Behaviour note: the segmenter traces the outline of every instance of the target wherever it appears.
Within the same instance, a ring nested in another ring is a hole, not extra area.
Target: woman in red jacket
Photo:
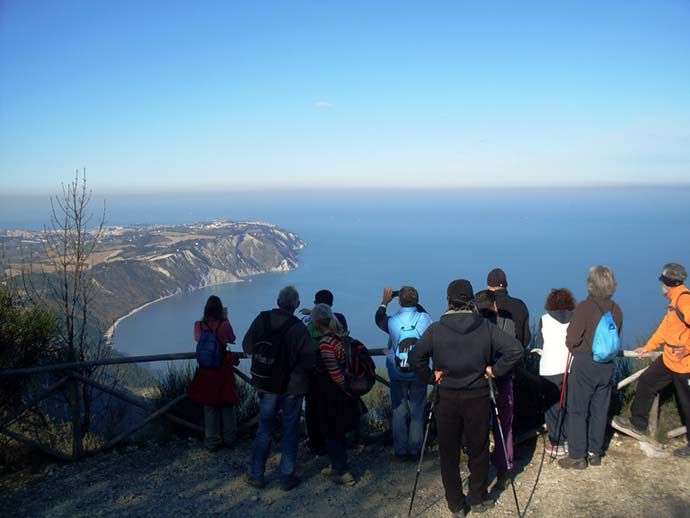
[[[239,400],[233,369],[234,366],[239,364],[239,359],[234,359],[226,344],[234,343],[236,339],[233,329],[227,318],[227,312],[218,296],[210,296],[205,306],[203,319],[194,323],[194,333],[195,341],[199,341],[202,329],[216,332],[217,346],[224,352],[221,368],[198,367],[188,390],[189,398],[203,405],[204,411],[206,446],[210,451],[216,451],[224,444],[229,447],[236,441],[237,429],[237,414],[236,410]]]

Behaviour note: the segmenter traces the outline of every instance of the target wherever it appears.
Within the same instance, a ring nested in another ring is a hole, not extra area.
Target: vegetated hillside
[[[252,275],[277,271],[287,271],[297,266],[296,251],[304,246],[303,242],[294,234],[268,224],[218,222],[211,224],[180,227],[145,229],[136,233],[131,239],[142,239],[137,245],[95,266],[93,273],[101,291],[94,306],[94,311],[101,321],[110,322],[128,313],[133,309],[161,297],[220,283],[233,282]]]
[[[215,284],[236,281],[246,277],[263,273],[290,270],[298,266],[296,251],[306,246],[296,235],[268,223],[217,221],[215,222],[173,226],[157,225],[106,228],[103,236],[92,256],[91,269],[97,288],[90,310],[104,327],[144,304],[166,296]],[[5,271],[11,274],[20,271],[22,257],[30,256],[35,271],[44,271],[51,276],[50,265],[45,259],[41,242],[44,237],[41,232],[7,231],[1,237],[5,252]]]

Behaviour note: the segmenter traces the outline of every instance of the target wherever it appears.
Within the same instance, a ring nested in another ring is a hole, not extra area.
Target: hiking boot
[[[690,457],[690,445],[686,445],[686,446],[673,450],[673,454],[675,457],[689,459]]]
[[[330,466],[329,466],[325,468],[323,468],[320,472],[322,476],[327,477],[331,477],[339,474],[338,473],[337,470],[336,470]]]
[[[589,467],[590,466],[597,467],[601,466],[602,462],[602,460],[601,455],[595,454],[590,452],[588,455],[587,459]]]
[[[392,459],[393,463],[398,464],[404,463],[408,462],[408,457],[407,455],[399,454],[394,454]]]
[[[251,476],[252,475],[247,475],[246,480],[246,482],[248,485],[257,489],[262,489],[266,486],[265,481],[263,477],[259,478],[258,479]]]
[[[561,459],[557,462],[561,468],[568,469],[573,469],[582,470],[587,468],[587,460],[584,458],[578,459],[574,459],[570,457],[565,458]]]
[[[642,435],[646,434],[646,429],[642,429],[635,426],[629,418],[620,416],[613,416],[613,422],[624,431],[637,434]]]
[[[474,514],[478,514],[483,513],[487,511],[495,506],[495,502],[491,501],[490,500],[491,504],[486,506],[484,502],[483,502],[479,504],[475,504],[471,506],[470,511],[470,513]]]
[[[339,475],[331,476],[330,478],[335,484],[351,487],[355,485],[356,481],[353,475],[349,471]]]
[[[282,480],[280,488],[284,491],[289,491],[295,488],[301,483],[301,479],[293,474],[294,475],[290,475]]]
[[[562,457],[568,454],[568,450],[566,444],[556,446],[556,444],[552,443],[547,446],[547,455],[554,457]]]
[[[470,508],[465,505],[462,505],[458,510],[454,511],[452,511],[452,517],[455,518],[464,518],[469,514],[470,510]]]
[[[496,503],[493,499],[487,498],[486,499],[482,501],[481,505],[483,505],[487,510],[495,507]]]
[[[335,469],[330,466],[321,470],[321,475],[328,478],[337,485],[353,486],[356,482],[353,476],[350,472],[346,472],[341,474]]]
[[[208,452],[213,453],[218,451],[222,448],[223,444],[220,440],[212,440],[210,441],[206,441],[205,446]]]
[[[497,475],[497,479],[493,489],[503,491],[507,489],[510,483],[511,477],[509,472],[505,472]]]

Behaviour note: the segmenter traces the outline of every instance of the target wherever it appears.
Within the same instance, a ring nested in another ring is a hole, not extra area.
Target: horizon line
[[[662,188],[690,188],[690,181],[669,183],[657,182],[627,182],[623,183],[609,182],[605,183],[541,184],[527,185],[521,184],[497,186],[479,185],[413,186],[392,187],[380,185],[368,187],[364,186],[340,186],[336,185],[329,187],[291,186],[281,186],[265,188],[255,187],[233,187],[229,185],[216,188],[210,185],[206,186],[195,185],[165,188],[145,187],[140,188],[108,187],[100,189],[90,188],[94,196],[101,197],[108,195],[187,194],[192,193],[201,194],[212,193],[237,194],[260,193],[296,193],[335,192],[435,192],[462,191],[498,191],[502,192],[516,190],[522,191],[533,190],[587,190],[613,188],[621,189]],[[5,188],[0,194],[0,198],[5,198],[19,196],[36,198],[46,196],[54,196],[59,194],[58,190],[38,189]]]

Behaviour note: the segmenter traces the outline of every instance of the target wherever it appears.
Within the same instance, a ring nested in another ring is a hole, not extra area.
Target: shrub
[[[195,367],[190,361],[181,365],[169,365],[165,372],[158,378],[156,388],[155,405],[160,408],[172,401],[181,395],[185,394],[195,372]],[[171,410],[173,414],[195,424],[203,425],[203,407],[190,399],[185,398],[174,406]],[[173,432],[188,434],[188,429],[176,424],[171,424]]]
[[[370,430],[379,431],[390,429],[392,420],[392,409],[389,388],[382,383],[376,382],[371,391],[362,398],[368,409],[368,413],[363,421]],[[388,378],[387,373],[381,377]]]
[[[157,381],[155,404],[159,408],[185,393],[194,376],[196,369],[195,363],[189,362],[182,365],[171,365]],[[240,423],[248,420],[258,414],[258,402],[256,389],[236,376],[236,380],[240,402],[238,409],[238,419]],[[172,410],[174,414],[190,422],[203,425],[203,406],[185,397]],[[188,429],[175,425],[173,431],[180,433],[188,433]]]
[[[19,297],[17,291],[6,285],[0,285],[0,369],[12,369],[28,367],[49,363],[58,360],[58,353],[54,346],[55,330],[55,316],[45,309],[27,302]],[[13,377],[0,379],[0,421],[14,415],[17,409],[38,390],[45,385],[57,380],[50,375]],[[13,471],[43,457],[35,451],[13,440],[4,435],[0,435],[0,471]],[[25,413],[9,426],[13,431],[50,444],[51,436],[47,436],[53,423],[43,412],[33,410]]]
[[[58,359],[58,351],[54,348],[55,318],[49,311],[21,300],[16,292],[5,286],[0,286],[0,369],[12,369],[28,367],[44,364]],[[0,416],[8,415],[22,404],[25,397],[35,389],[38,383],[36,377],[30,376],[3,378],[0,382],[0,391],[4,395],[0,400]]]

